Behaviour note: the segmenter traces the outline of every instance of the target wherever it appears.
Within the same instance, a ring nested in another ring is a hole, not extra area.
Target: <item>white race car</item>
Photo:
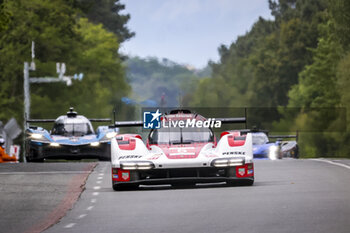
[[[217,140],[211,128],[207,127],[182,128],[178,127],[162,127],[158,129],[152,129],[149,134],[147,144],[143,142],[141,136],[136,134],[120,134],[111,140],[112,185],[114,190],[118,190],[125,187],[136,187],[140,185],[159,184],[166,184],[177,185],[202,183],[225,182],[230,185],[238,182],[245,185],[252,185],[254,182],[254,172],[252,142],[252,136],[250,132],[243,136],[239,136],[239,132],[231,131],[222,132],[220,140]],[[190,120],[191,122],[206,121],[203,116],[182,110],[176,110],[161,116],[161,122]],[[216,120],[226,123],[241,123],[245,122],[245,118],[217,118]],[[116,127],[135,126],[142,126],[144,122],[116,122]]]

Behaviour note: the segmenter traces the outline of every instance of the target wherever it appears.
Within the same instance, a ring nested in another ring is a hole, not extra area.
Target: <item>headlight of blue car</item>
[[[38,133],[33,133],[29,134],[29,139],[30,137],[31,141],[36,142],[47,143],[51,142],[42,134]]]
[[[270,146],[269,149],[269,153],[268,155],[271,160],[275,160],[277,159],[278,151],[279,150],[278,146],[274,145],[272,146]]]
[[[117,132],[112,131],[107,133],[106,134],[100,141],[101,143],[108,142],[114,137],[117,135]]]

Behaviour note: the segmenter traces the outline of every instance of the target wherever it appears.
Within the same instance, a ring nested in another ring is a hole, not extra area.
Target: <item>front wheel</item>
[[[26,161],[29,162],[40,162],[40,163],[44,162],[44,158],[34,158],[26,157]]]
[[[246,179],[242,180],[238,180],[226,181],[226,184],[230,186],[252,186],[254,183],[254,179]]]
[[[252,186],[254,184],[254,180],[252,179],[248,179],[250,180],[244,180],[243,183],[244,186]]]
[[[140,186],[137,184],[115,184],[112,186],[114,191],[118,191],[129,190],[136,189]]]

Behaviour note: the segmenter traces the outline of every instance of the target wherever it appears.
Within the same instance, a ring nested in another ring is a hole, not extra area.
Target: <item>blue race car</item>
[[[254,132],[252,133],[253,145],[253,157],[256,158],[264,158],[274,160],[283,158],[280,155],[280,141],[278,140],[275,142],[270,142],[268,137],[266,133],[264,132]]]
[[[34,123],[32,122],[41,123],[54,122],[52,130],[48,131],[42,127],[30,126],[26,131],[26,160],[29,162],[41,162],[47,159],[89,159],[110,160],[110,140],[117,135],[118,129],[105,126],[99,126],[95,134],[91,122],[110,122],[110,119],[88,119],[82,115],[78,115],[71,107],[70,111],[56,119],[37,119],[27,120],[27,122]]]

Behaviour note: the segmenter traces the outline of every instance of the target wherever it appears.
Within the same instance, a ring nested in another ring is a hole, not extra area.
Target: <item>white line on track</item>
[[[103,177],[99,177],[96,179],[103,179]]]
[[[92,200],[91,198],[91,203],[96,203],[97,199],[93,198]]]
[[[102,188],[99,186],[94,186],[93,188],[94,190],[98,190]]]
[[[77,224],[75,223],[70,223],[66,225],[65,224],[64,228],[71,228],[75,225]]]
[[[350,170],[350,166],[344,164],[338,163],[331,161],[323,159],[313,159],[311,160],[323,162],[338,166],[346,168]]]
[[[94,206],[90,206],[85,209],[89,211],[91,210],[95,207]]]
[[[104,176],[104,173],[99,173],[99,176]]]
[[[101,181],[96,181],[97,184],[101,184],[103,182]]]
[[[87,214],[82,214],[78,216],[78,219],[81,219],[87,216]]]
[[[93,192],[92,195],[94,196],[98,196],[99,194],[99,192]]]

